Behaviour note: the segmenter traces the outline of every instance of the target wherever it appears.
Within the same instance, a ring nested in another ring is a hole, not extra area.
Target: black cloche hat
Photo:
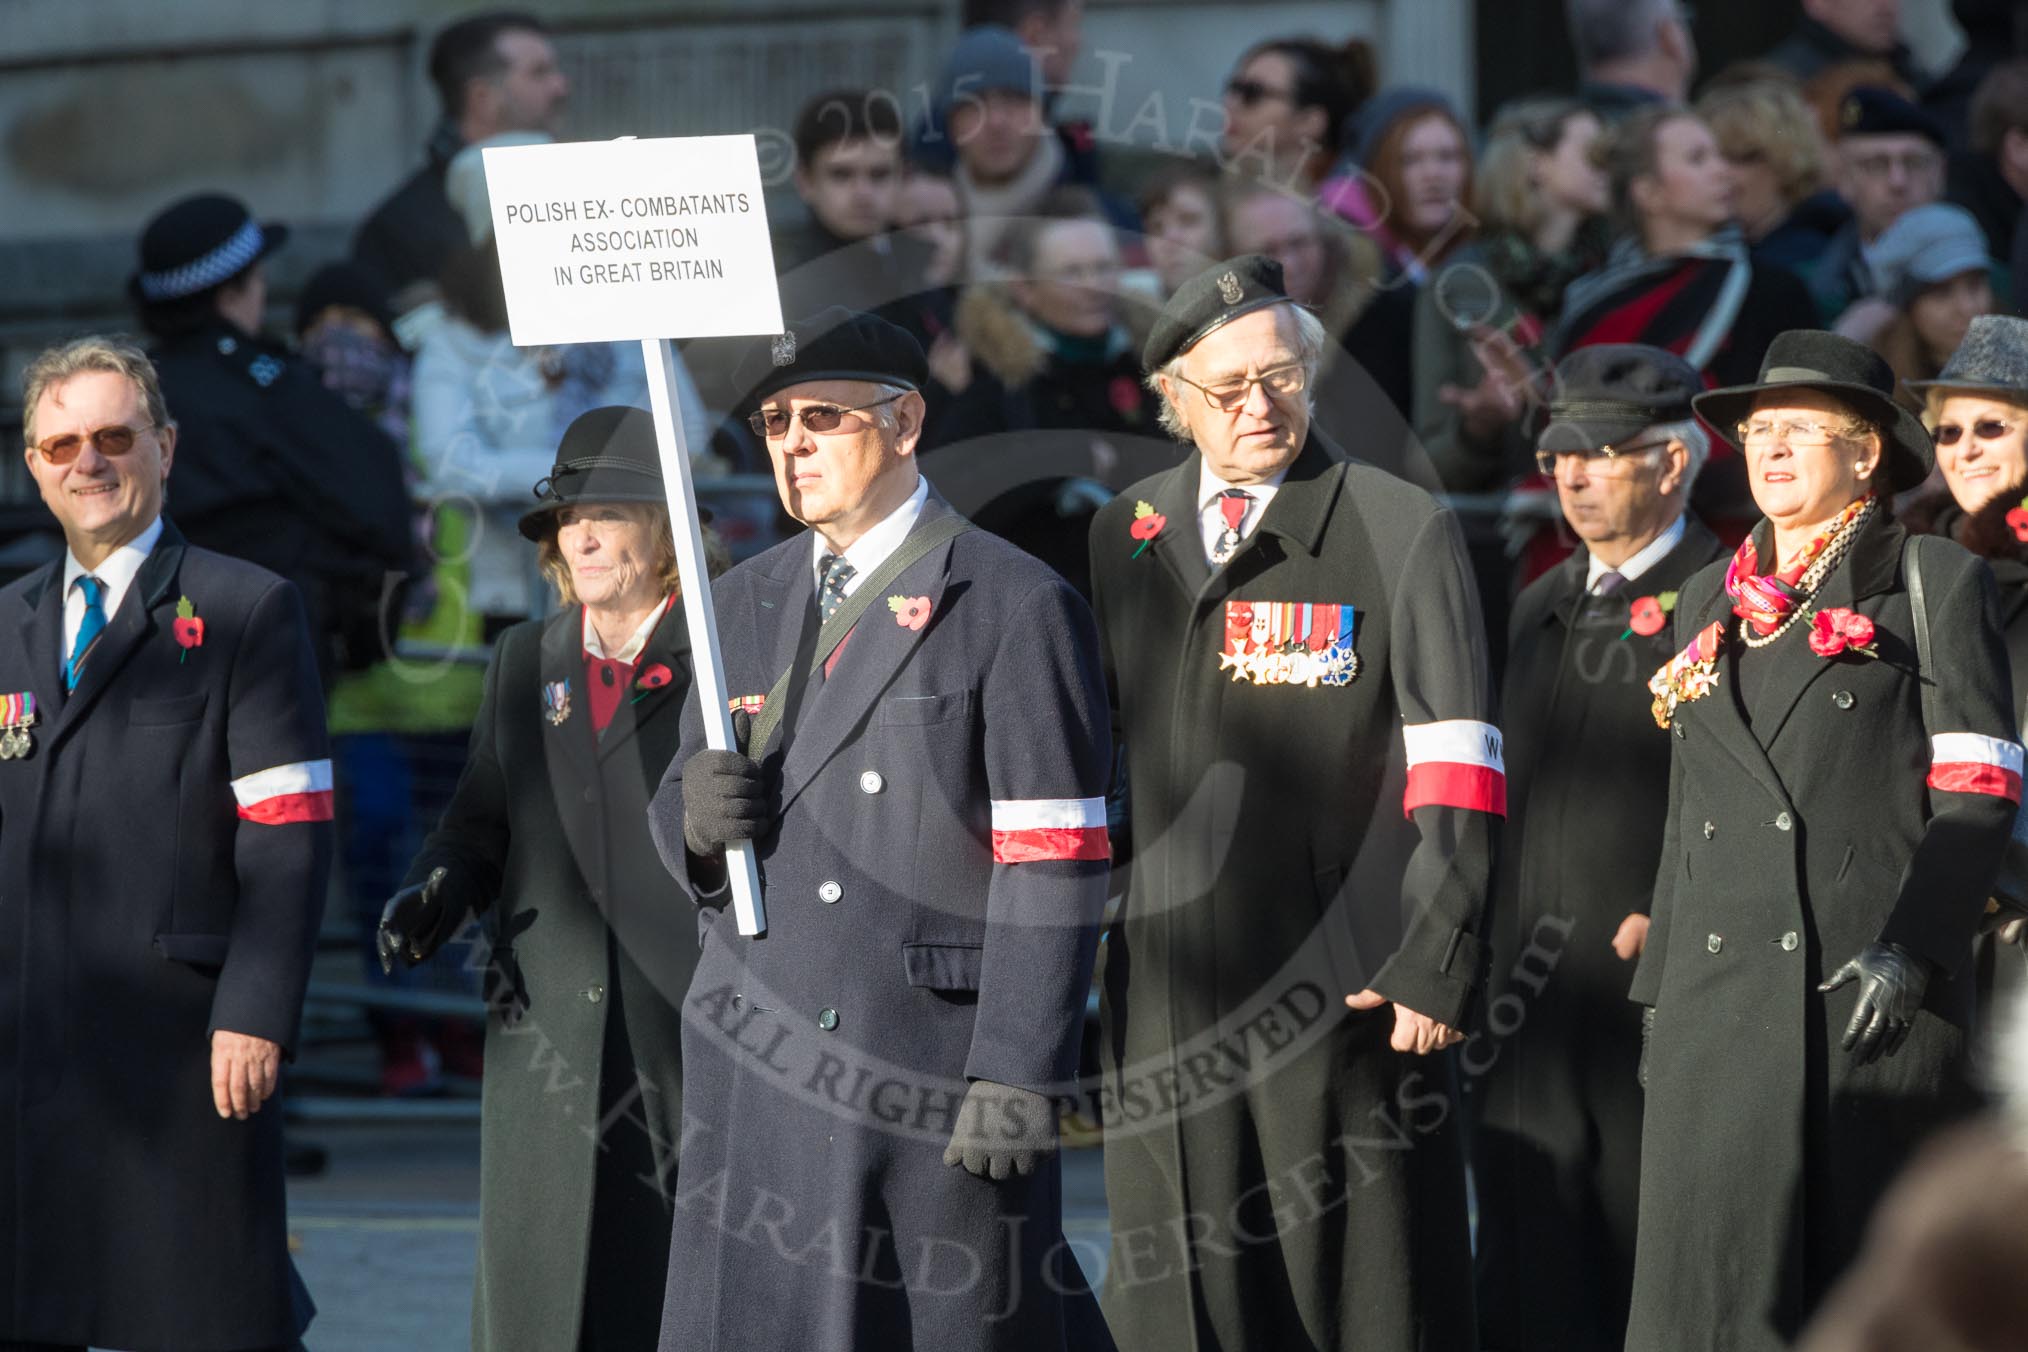
[[[633,406],[603,406],[579,415],[564,433],[552,471],[533,489],[539,502],[518,520],[519,533],[531,541],[541,541],[552,531],[554,514],[562,507],[590,503],[629,502],[667,504],[653,420],[650,412]],[[700,520],[710,521],[710,513],[700,508]]]
[[[1845,401],[1881,427],[1891,489],[1898,492],[1916,486],[1926,478],[1934,463],[1934,448],[1929,434],[1917,416],[1894,400],[1896,377],[1885,359],[1861,343],[1822,330],[1792,330],[1776,335],[1765,354],[1758,383],[1709,391],[1692,400],[1697,414],[1729,441],[1738,444],[1737,427],[1763,393],[1788,390],[1814,390]]]
[[[167,303],[205,292],[234,278],[285,243],[289,232],[284,224],[256,222],[246,205],[234,197],[208,192],[182,199],[161,210],[145,227],[138,242],[139,267],[127,283],[131,297],[142,305]]]

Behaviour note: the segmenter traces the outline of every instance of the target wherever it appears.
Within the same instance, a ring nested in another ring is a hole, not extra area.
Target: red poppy
[[[887,604],[895,614],[899,627],[913,631],[921,631],[930,619],[932,606],[929,596],[907,597],[897,595],[887,598]]]
[[[635,684],[637,689],[648,690],[663,688],[671,683],[673,675],[669,667],[663,664],[657,663],[646,668],[637,678]]]
[[[205,627],[204,621],[200,618],[192,617],[181,617],[173,621],[172,630],[175,640],[179,646],[186,650],[200,647],[203,643]]]
[[[1821,657],[1831,658],[1848,649],[1870,656],[1877,655],[1871,646],[1875,635],[1875,626],[1870,618],[1843,607],[1834,607],[1817,612],[1813,618],[1809,642],[1812,651]]]
[[[1137,419],[1141,409],[1141,387],[1132,377],[1122,375],[1113,379],[1108,385],[1108,397],[1115,412],[1124,419]]]
[[[1160,513],[1138,517],[1130,526],[1130,537],[1140,541],[1149,541],[1155,538],[1166,525],[1166,517]]]
[[[1632,602],[1629,626],[1633,633],[1646,637],[1659,633],[1666,624],[1666,613],[1656,596],[1644,596]]]
[[[2023,504],[2010,509],[2005,517],[2006,524],[2011,527],[2019,541],[2028,542],[2028,500],[2024,500]]]

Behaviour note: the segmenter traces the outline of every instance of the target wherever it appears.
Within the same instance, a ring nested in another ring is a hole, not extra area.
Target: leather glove
[[[1641,1049],[1637,1069],[1637,1082],[1643,1090],[1647,1089],[1649,1078],[1649,1050],[1656,1017],[1655,1006],[1643,1006],[1641,1014]]]
[[[766,833],[769,816],[761,767],[741,751],[704,749],[685,762],[682,774],[685,844],[692,854],[706,858],[719,855],[730,842],[755,839]],[[743,710],[732,715],[736,746],[746,747],[752,722]]]
[[[1870,943],[1817,988],[1826,994],[1856,980],[1862,983],[1858,1001],[1840,1043],[1862,1066],[1899,1048],[1922,1004],[1930,974],[1930,963],[1897,945],[1876,942]]]
[[[943,1160],[947,1166],[961,1165],[972,1175],[999,1181],[1017,1174],[1026,1178],[1040,1161],[1057,1148],[1055,1108],[1048,1097],[1020,1088],[982,1080],[974,1082],[968,1091]]]
[[[464,917],[453,914],[440,895],[449,871],[444,866],[434,867],[423,882],[405,887],[394,894],[385,905],[376,932],[376,947],[384,975],[392,973],[396,957],[411,967],[429,959],[454,932]]]

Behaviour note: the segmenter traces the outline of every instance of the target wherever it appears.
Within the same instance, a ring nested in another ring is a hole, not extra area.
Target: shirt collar
[[[160,514],[136,537],[116,549],[94,569],[86,569],[73,553],[67,550],[63,580],[66,596],[78,578],[88,575],[96,577],[103,585],[107,596],[124,595],[159,540],[163,530],[163,522]]]
[[[1680,513],[1657,537],[1626,560],[1614,570],[1595,556],[1589,556],[1586,580],[1586,592],[1591,591],[1603,574],[1609,571],[1617,571],[1626,583],[1630,583],[1659,563],[1681,543],[1686,531],[1686,517]]]
[[[1264,483],[1233,485],[1222,480],[1209,469],[1208,463],[1200,453],[1199,461],[1200,469],[1197,508],[1200,515],[1209,508],[1214,499],[1229,488],[1240,487],[1264,507],[1272,499],[1288,475],[1287,466]]]
[[[613,660],[630,666],[638,660],[673,598],[666,597],[647,616],[635,630],[629,640],[618,652],[608,655],[604,650],[602,641],[590,620],[588,607],[582,609],[582,644],[586,656],[594,660]]]
[[[907,500],[880,522],[868,530],[843,552],[843,557],[852,568],[855,579],[866,576],[888,559],[904,542],[926,503],[929,489],[928,481],[918,473],[915,488]],[[821,559],[831,551],[821,534],[813,533],[812,566],[821,587]]]

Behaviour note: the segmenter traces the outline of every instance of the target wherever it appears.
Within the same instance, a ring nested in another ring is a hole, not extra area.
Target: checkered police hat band
[[[164,271],[140,274],[138,284],[144,298],[153,301],[171,300],[203,292],[232,278],[258,258],[264,242],[264,234],[257,221],[249,219],[225,242],[192,262]]]

